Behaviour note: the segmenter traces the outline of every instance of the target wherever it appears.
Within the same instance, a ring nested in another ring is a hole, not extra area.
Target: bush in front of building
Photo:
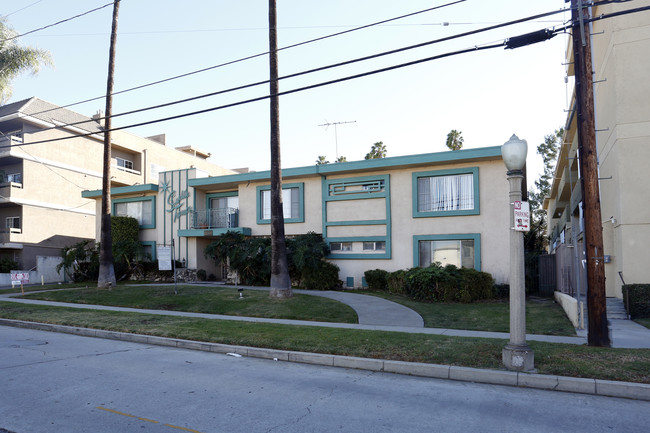
[[[368,270],[364,272],[364,276],[369,289],[371,290],[388,291],[388,280],[389,272],[381,269],[376,269],[374,270]]]
[[[393,294],[405,295],[414,300],[421,302],[457,302],[466,303],[488,299],[494,299],[497,294],[493,277],[488,273],[482,272],[469,268],[459,268],[453,265],[443,266],[437,262],[426,268],[417,267],[406,270],[400,270],[390,273],[379,269],[366,271],[364,275],[370,289],[377,290],[386,290]]]
[[[271,268],[271,240],[267,237],[247,237],[240,233],[229,231],[210,244],[204,251],[205,257],[212,257],[217,263],[226,262],[231,269],[237,272],[242,284],[266,286],[270,284]],[[339,288],[342,284],[338,277],[339,267],[326,261],[325,257],[329,254],[329,249],[320,234],[309,232],[307,234],[286,238],[288,264],[290,276],[293,284],[309,289],[322,290]]]
[[[9,257],[3,257],[0,261],[0,273],[9,273],[13,270],[19,270],[20,266],[18,262]]]
[[[626,309],[632,319],[650,318],[650,284],[629,284],[623,286],[624,300],[626,304]]]

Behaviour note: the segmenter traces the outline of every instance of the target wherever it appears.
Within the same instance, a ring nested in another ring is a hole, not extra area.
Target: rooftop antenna
[[[344,124],[356,123],[356,120],[352,121],[348,121],[334,122],[330,123],[328,122],[317,126],[322,127],[326,127],[326,128],[332,125],[334,126],[335,130],[335,135],[336,155],[336,159],[337,161],[339,157],[338,152],[338,146],[337,129],[337,125]]]

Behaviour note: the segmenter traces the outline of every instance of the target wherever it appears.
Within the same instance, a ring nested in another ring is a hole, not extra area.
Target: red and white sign
[[[17,283],[24,284],[29,284],[29,272],[12,271],[11,273],[11,277],[12,285]]]
[[[530,229],[530,212],[529,203],[526,201],[514,201],[514,230],[519,231],[528,232]]]

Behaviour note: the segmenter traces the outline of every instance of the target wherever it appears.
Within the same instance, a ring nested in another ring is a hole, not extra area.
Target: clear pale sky
[[[383,141],[390,156],[446,151],[445,140],[450,129],[462,131],[465,149],[501,145],[514,133],[529,142],[528,165],[533,178],[543,165],[534,148],[565,121],[569,88],[565,83],[566,36],[562,34],[549,41],[513,50],[495,49],[465,54],[280,97],[282,168],[312,165],[320,154],[334,162],[337,151],[350,161],[362,159],[374,142]],[[220,0],[122,0],[119,18],[115,86],[117,91],[268,51],[268,2],[261,0],[226,1]],[[279,52],[280,76],[478,29],[566,7],[563,0],[530,1],[514,0],[469,0],[404,19]],[[20,38],[20,43],[51,51],[56,67],[43,69],[37,76],[23,76],[15,81],[12,102],[35,96],[61,106],[105,94],[112,5],[99,11]],[[166,132],[168,147],[191,145],[212,154],[211,162],[229,168],[248,167],[255,170],[269,170],[269,102],[263,101],[129,130],[142,137]],[[281,47],[454,1],[334,0],[325,2],[278,0],[278,40]],[[114,114],[268,79],[268,56],[260,57],[114,97]],[[571,14],[562,14],[331,70],[279,82],[282,91],[461,49],[501,42],[506,38],[549,27],[562,26]],[[21,34],[101,6],[111,0],[4,0],[0,13]],[[268,84],[249,89],[112,120],[116,127],[222,105],[268,94]],[[102,99],[69,108],[89,116],[105,107]],[[352,121],[335,129],[320,124]]]

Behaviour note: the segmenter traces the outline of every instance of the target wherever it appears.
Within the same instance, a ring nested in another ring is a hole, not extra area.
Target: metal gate
[[[555,261],[556,257],[554,253],[549,255],[543,255],[539,256],[539,294],[543,296],[552,296],[556,288],[556,263]]]

